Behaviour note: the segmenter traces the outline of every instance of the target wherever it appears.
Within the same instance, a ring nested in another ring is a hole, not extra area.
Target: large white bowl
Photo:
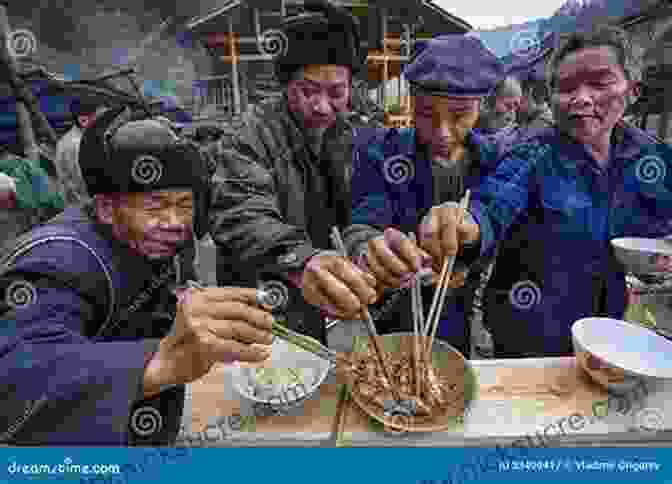
[[[272,352],[270,358],[261,366],[269,368],[282,368],[301,369],[313,375],[304,384],[282,392],[275,392],[269,388],[264,396],[254,395],[257,366],[246,366],[238,365],[232,368],[230,373],[233,379],[233,387],[242,397],[272,412],[278,412],[299,405],[313,394],[325,380],[332,366],[330,362],[297,347],[280,338],[276,337],[272,345]]]
[[[575,322],[571,329],[575,354],[580,366],[597,382],[614,393],[626,393],[632,390],[644,380],[672,378],[672,342],[645,327],[619,320],[608,318],[585,318]]]
[[[655,264],[656,256],[661,255],[672,256],[672,241],[662,239],[629,237],[627,238],[616,238],[611,240],[611,244],[613,248],[615,256],[619,262],[625,266],[626,271],[636,274],[652,274],[657,272]]]

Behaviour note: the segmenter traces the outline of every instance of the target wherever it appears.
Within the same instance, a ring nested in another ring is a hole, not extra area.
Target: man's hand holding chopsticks
[[[382,236],[371,239],[368,243],[367,250],[363,256],[362,265],[374,275],[380,285],[384,288],[398,288],[411,283],[414,274],[425,268],[429,267],[431,263],[431,256],[418,247],[417,243],[396,229],[388,227]]]
[[[432,256],[432,265],[435,272],[440,272],[443,262],[446,258],[456,256],[461,248],[466,245],[471,245],[480,242],[480,230],[478,225],[467,215],[460,224],[462,214],[458,203],[450,202],[432,208],[420,227],[420,246]]]
[[[324,252],[318,254],[310,259],[303,273],[302,287],[304,299],[310,304],[319,307],[333,317],[344,319],[360,319],[362,310],[377,300],[376,281],[374,277],[360,269],[348,259],[334,252]]]
[[[158,351],[149,362],[146,368],[144,381],[146,394],[153,394],[155,390],[164,386],[191,382],[208,373],[213,365],[219,362],[230,363],[234,361],[259,362],[266,360],[270,355],[273,338],[272,329],[274,319],[271,313],[259,305],[257,289],[232,287],[208,287],[201,289],[188,289],[180,294],[172,332],[161,340]]]

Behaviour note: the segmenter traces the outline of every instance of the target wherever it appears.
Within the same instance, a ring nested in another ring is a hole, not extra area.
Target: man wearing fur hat
[[[179,430],[184,400],[184,385],[201,377],[217,362],[262,361],[270,354],[272,316],[258,305],[256,289],[230,288],[185,289],[177,259],[180,253],[205,234],[209,171],[197,147],[179,138],[169,127],[154,119],[131,120],[130,110],[119,108],[104,112],[85,132],[80,146],[80,166],[92,200],[82,206],[71,206],[54,219],[19,238],[0,261],[0,284],[3,320],[0,341],[0,387],[3,396],[0,417],[0,442],[16,445],[150,445],[174,443]]]
[[[362,67],[364,54],[361,49],[358,23],[350,13],[325,2],[312,1],[304,3],[305,13],[286,19],[283,28],[286,49],[276,58],[276,73],[284,89],[283,97],[258,104],[244,117],[244,125],[231,145],[226,147],[220,156],[210,215],[212,237],[219,247],[218,279],[220,283],[263,284],[274,290],[287,316],[287,325],[326,343],[324,313],[342,317],[356,317],[366,303],[372,302],[376,296],[373,278],[333,252],[330,234],[332,227],[346,228],[350,220],[350,179],[352,159],[353,126],[351,112],[353,75]],[[310,306],[303,300],[302,289],[320,308]]]
[[[505,75],[502,63],[476,38],[457,35],[447,35],[431,39],[416,54],[404,73],[410,84],[414,102],[415,128],[377,130],[368,134],[368,141],[358,142],[352,184],[352,225],[346,232],[346,242],[352,252],[359,255],[361,266],[370,270],[381,284],[390,289],[406,286],[413,274],[423,267],[433,267],[435,277],[440,271],[443,260],[432,260],[407,234],[415,234],[422,219],[433,206],[459,201],[466,189],[477,185],[480,178],[488,169],[488,164],[497,159],[496,146],[473,129],[478,119],[482,101]],[[446,304],[438,335],[468,356],[470,347],[470,322],[473,316],[474,292],[482,286],[481,271],[475,269],[470,273],[457,269],[452,282],[453,287],[462,286]],[[410,297],[381,323],[382,328],[408,330],[410,318]],[[431,302],[432,290],[425,288],[424,301]],[[470,69],[464,69],[464,58],[470,59]],[[420,242],[423,234],[417,234]]]

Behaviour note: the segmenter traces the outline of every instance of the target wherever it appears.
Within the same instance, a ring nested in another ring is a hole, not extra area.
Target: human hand
[[[369,305],[375,302],[379,296],[376,290],[376,281],[374,277],[360,269],[348,259],[334,252],[321,252],[309,260],[303,273],[302,282],[303,297],[308,303],[323,309],[331,316],[343,319],[359,319],[361,312]]]

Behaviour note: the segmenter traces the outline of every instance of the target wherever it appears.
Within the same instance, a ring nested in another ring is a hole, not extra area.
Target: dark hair
[[[583,49],[598,47],[610,47],[617,55],[618,60],[628,80],[638,82],[642,80],[643,61],[641,49],[633,44],[625,31],[619,28],[607,25],[597,26],[593,31],[571,33],[564,38],[553,53],[547,65],[547,71],[546,75],[549,91],[553,91],[558,65],[570,54]]]

